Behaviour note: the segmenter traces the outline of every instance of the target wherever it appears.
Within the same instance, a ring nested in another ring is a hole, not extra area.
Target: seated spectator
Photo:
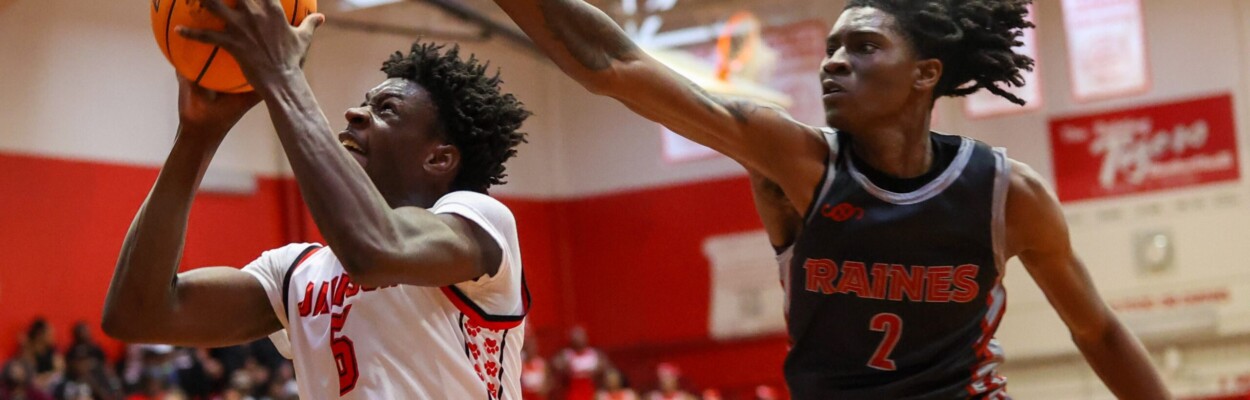
[[[565,400],[588,400],[593,399],[596,391],[596,382],[604,369],[610,366],[608,359],[601,351],[589,345],[586,331],[581,326],[575,326],[569,332],[569,347],[562,350],[553,358],[552,368],[558,375],[561,381]]]
[[[81,347],[87,349],[89,355],[96,360],[100,365],[104,365],[107,361],[106,356],[101,346],[92,338],[90,326],[87,322],[81,320],[75,323],[72,332],[72,341],[67,354],[74,352],[77,348]]]
[[[522,368],[520,376],[522,395],[522,400],[545,400],[550,398],[550,393],[553,385],[551,371],[545,360],[537,353],[537,341],[532,337],[527,337],[522,347]]]
[[[628,383],[620,371],[614,368],[608,368],[603,372],[602,384],[596,398],[598,400],[637,400],[638,397],[635,391],[630,388]]]
[[[53,338],[53,330],[44,318],[38,317],[32,323],[28,329],[21,351],[21,357],[25,359],[29,366],[33,368],[33,381],[34,385],[44,391],[49,390],[54,382],[59,381],[64,370],[64,360],[62,356],[57,350]]]
[[[775,389],[770,386],[766,385],[760,385],[756,387],[755,396],[755,400],[777,400],[780,398],[777,394]]]
[[[11,400],[51,400],[52,398],[34,385],[27,363],[19,359],[11,361],[5,364],[3,370],[3,374],[0,378],[0,399]]]
[[[294,379],[293,368],[290,363],[279,364],[277,369],[271,374],[271,378],[267,386],[267,390],[260,398],[260,400],[298,400],[298,389]]]
[[[678,367],[669,363],[660,363],[657,367],[658,389],[650,393],[648,400],[695,400],[695,397],[681,388],[680,381],[681,373]]]
[[[68,355],[68,367],[62,381],[54,386],[52,393],[57,400],[120,400],[123,396],[119,382],[117,382],[108,375],[88,347],[84,346],[77,346]]]
[[[217,392],[224,384],[224,376],[221,363],[209,357],[207,349],[199,348],[178,348],[175,352],[172,363],[176,371],[178,386],[187,397],[195,399],[206,399]]]
[[[171,386],[168,380],[168,375],[164,374],[158,368],[146,368],[140,376],[137,383],[137,390],[129,395],[125,400],[165,400],[171,392]]]
[[[217,399],[220,400],[254,400],[252,393],[255,388],[251,375],[248,370],[241,369],[236,371],[231,377],[229,385]]]
[[[712,388],[704,389],[701,395],[701,400],[723,400],[723,396],[720,394],[719,390]]]
[[[165,388],[177,381],[177,371],[173,362],[176,354],[173,346],[158,344],[145,344],[135,345],[127,345],[127,359],[123,368],[123,381],[128,393],[143,392],[147,391],[150,385],[155,385],[149,380],[157,380],[160,387]]]

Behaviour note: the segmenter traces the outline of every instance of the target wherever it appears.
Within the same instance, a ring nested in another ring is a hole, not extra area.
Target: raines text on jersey
[[[937,303],[957,302],[966,303],[978,298],[979,285],[976,279],[981,268],[976,264],[965,264],[954,266],[909,266],[887,263],[872,263],[870,269],[867,263],[847,260],[840,263],[829,259],[808,259],[802,264],[805,271],[805,290],[826,295],[845,294],[867,299]]]

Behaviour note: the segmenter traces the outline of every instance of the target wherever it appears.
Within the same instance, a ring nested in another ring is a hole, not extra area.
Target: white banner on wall
[[[660,125],[664,155],[664,159],[669,162],[686,161],[709,158],[719,155],[716,151],[688,139]]]
[[[1146,57],[1145,36],[1141,0],[1062,0],[1073,95],[1077,101],[1087,101],[1143,92],[1149,89],[1149,76]]]
[[[1026,55],[1037,61],[1033,71],[1020,71],[1026,83],[1023,87],[1004,87],[1006,91],[1015,95],[1027,103],[1023,106],[1015,104],[986,90],[982,90],[966,97],[964,103],[965,114],[971,118],[980,118],[1003,114],[1037,109],[1041,106],[1042,98],[1039,79],[1040,63],[1038,56],[1036,36],[1036,28],[1023,30],[1023,34],[1020,38],[1022,45],[1014,49],[1019,54]],[[1031,22],[1036,22],[1033,5],[1030,4],[1027,19]]]
[[[709,315],[709,336],[719,340],[785,333],[785,318],[784,320],[785,294],[780,283],[779,267],[771,251],[766,233],[762,230],[743,233],[720,235],[709,237],[703,242],[703,250],[709,261],[711,282],[711,297]]]

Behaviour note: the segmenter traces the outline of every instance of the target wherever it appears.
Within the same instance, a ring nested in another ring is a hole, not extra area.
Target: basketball
[[[184,38],[175,31],[176,26],[185,26],[190,28],[222,30],[225,22],[201,6],[199,0],[153,0],[150,9],[153,32],[157,43],[165,57],[175,68],[179,74],[205,88],[219,92],[240,93],[252,90],[232,55],[218,47]],[[307,16],[316,12],[316,0],[281,0],[288,18],[293,26],[297,26]],[[238,0],[225,0],[226,5],[233,7]]]

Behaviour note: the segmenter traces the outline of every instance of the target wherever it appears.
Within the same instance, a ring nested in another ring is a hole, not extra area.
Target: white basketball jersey
[[[292,244],[266,252],[244,268],[261,282],[284,329],[270,336],[281,352],[294,362],[301,399],[520,399],[521,350],[524,337],[524,317],[529,305],[529,295],[524,283],[514,217],[503,204],[488,196],[473,192],[453,192],[440,199],[430,212],[455,214],[479,225],[498,243],[503,255],[497,274],[445,287],[401,285],[376,288],[355,285],[331,250],[314,244]]]

